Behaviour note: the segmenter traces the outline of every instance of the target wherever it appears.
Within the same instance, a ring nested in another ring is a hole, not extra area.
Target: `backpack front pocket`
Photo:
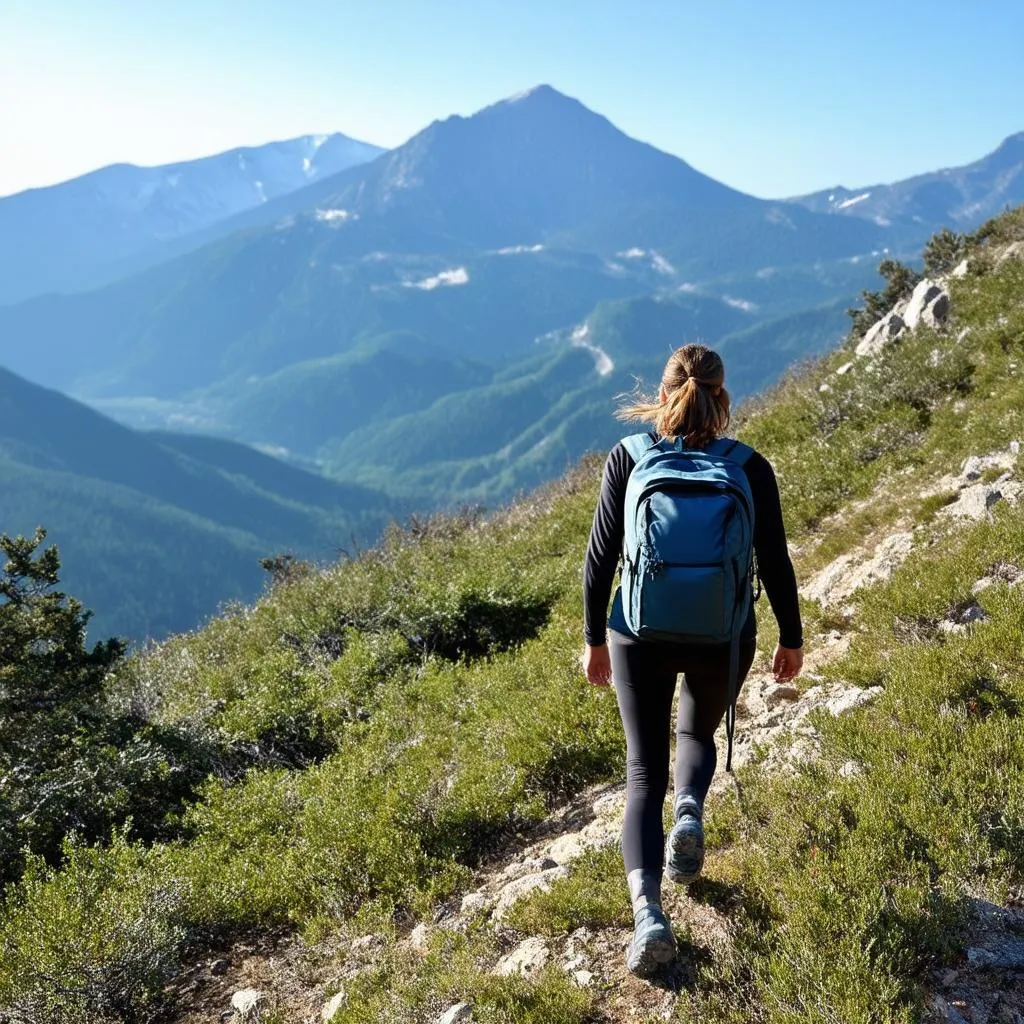
[[[727,641],[731,638],[735,600],[735,581],[721,564],[708,565],[653,563],[643,578],[639,596],[638,621],[643,623],[639,635],[654,638],[664,636],[683,641],[693,638],[707,642],[713,640]]]

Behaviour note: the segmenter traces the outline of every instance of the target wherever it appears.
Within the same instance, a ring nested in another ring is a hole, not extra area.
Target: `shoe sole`
[[[674,883],[688,883],[693,881],[701,874],[704,858],[704,842],[702,833],[672,830],[666,841],[665,874]],[[680,862],[697,865],[691,872],[685,872],[674,866]]]
[[[627,968],[633,974],[645,977],[655,974],[663,967],[674,960],[676,956],[676,945],[673,940],[665,939],[651,939],[646,942],[641,950],[637,951],[631,947],[626,959]]]

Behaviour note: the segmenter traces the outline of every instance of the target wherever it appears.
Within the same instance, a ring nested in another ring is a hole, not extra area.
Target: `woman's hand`
[[[585,645],[581,661],[584,672],[590,684],[601,687],[608,686],[611,681],[612,674],[609,649],[606,643],[599,646]]]
[[[772,670],[776,682],[788,682],[799,676],[803,663],[803,648],[787,648],[780,645],[776,648],[773,661]]]

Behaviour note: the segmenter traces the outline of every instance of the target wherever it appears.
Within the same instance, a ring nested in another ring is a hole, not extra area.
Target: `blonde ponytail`
[[[702,448],[726,431],[730,420],[730,400],[724,385],[724,365],[717,353],[703,345],[690,343],[674,351],[667,362],[662,377],[662,385],[667,395],[665,403],[638,395],[632,403],[621,407],[616,414],[620,420],[652,422],[659,435],[665,438],[683,437],[687,448]]]

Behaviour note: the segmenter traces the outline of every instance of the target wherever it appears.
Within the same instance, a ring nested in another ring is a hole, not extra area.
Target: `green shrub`
[[[13,1024],[117,1024],[150,1021],[162,1003],[164,985],[176,974],[187,931],[183,924],[187,903],[187,889],[172,877],[158,876],[142,850],[119,839],[108,849],[92,849],[65,842],[62,869],[48,868],[39,857],[31,859],[22,881],[8,893],[0,935],[0,1018]]]

